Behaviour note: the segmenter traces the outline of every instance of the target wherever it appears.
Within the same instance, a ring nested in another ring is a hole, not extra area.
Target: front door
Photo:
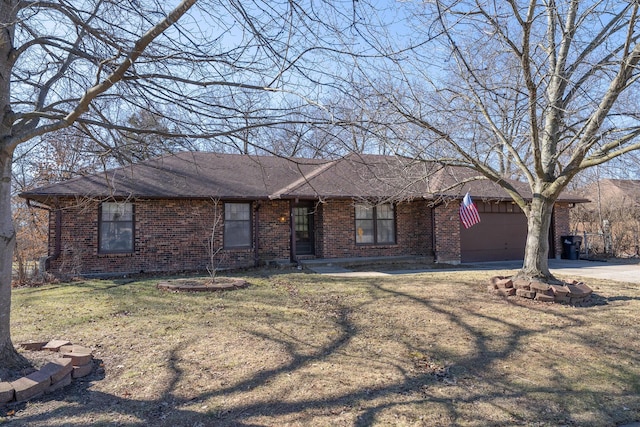
[[[300,203],[294,207],[295,243],[296,255],[312,255],[315,253],[314,248],[314,226],[313,203]]]

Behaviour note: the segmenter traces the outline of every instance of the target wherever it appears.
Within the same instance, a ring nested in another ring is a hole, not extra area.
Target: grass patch
[[[230,292],[206,293],[172,293],[156,290],[157,279],[126,281],[88,281],[13,290],[12,327],[14,342],[60,338],[93,348],[98,365],[94,373],[60,392],[19,406],[11,417],[0,409],[0,420],[11,420],[11,425],[147,425],[170,426],[244,425],[339,426],[392,425],[409,426],[570,425],[589,426],[615,425],[640,419],[640,286],[622,283],[586,281],[606,304],[584,308],[533,303],[493,296],[486,293],[486,279],[505,272],[485,271],[437,272],[379,278],[333,278],[311,274],[262,271],[242,276],[253,286]]]

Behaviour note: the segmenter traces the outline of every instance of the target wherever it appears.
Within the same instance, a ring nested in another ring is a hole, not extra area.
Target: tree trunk
[[[528,212],[528,231],[525,252],[525,256],[523,266],[519,274],[520,275],[532,278],[540,278],[547,282],[556,280],[549,270],[548,262],[549,246],[549,234],[555,198],[548,198],[537,192],[534,196]]]
[[[12,221],[11,195],[12,185],[12,166],[14,147],[9,140],[12,134],[13,114],[11,107],[10,92],[12,61],[11,54],[13,47],[14,24],[16,20],[17,7],[14,1],[2,1],[0,5],[0,21],[4,28],[0,35],[0,367],[9,368],[23,365],[25,361],[15,350],[11,340],[10,329],[11,294],[12,265],[15,243],[15,232]]]
[[[4,368],[10,368],[24,365],[25,361],[15,350],[11,341],[10,328],[11,294],[12,265],[15,242],[15,231],[13,226],[11,210],[11,173],[13,152],[5,148],[0,150],[0,366]]]

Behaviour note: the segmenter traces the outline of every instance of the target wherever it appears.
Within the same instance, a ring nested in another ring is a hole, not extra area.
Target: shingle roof
[[[418,162],[391,156],[363,155],[352,155],[336,160],[309,159],[202,152],[182,152],[103,172],[99,174],[75,178],[22,193],[22,197],[50,204],[55,197],[129,198],[211,198],[247,200],[285,198],[315,199],[320,198],[417,198],[436,199],[440,197],[461,197],[468,189],[476,199],[509,200],[508,196],[500,186],[486,180],[459,185],[459,183],[477,174],[465,168],[445,167],[438,163]],[[521,187],[525,196],[529,193],[526,185],[514,181],[514,185]],[[567,201],[581,201],[570,196],[562,198]]]

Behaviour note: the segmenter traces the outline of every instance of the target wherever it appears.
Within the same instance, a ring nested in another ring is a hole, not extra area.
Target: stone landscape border
[[[23,349],[33,351],[50,351],[59,353],[59,357],[47,363],[38,370],[30,374],[10,382],[0,382],[0,405],[23,402],[39,396],[45,393],[50,393],[70,385],[73,379],[80,378],[88,375],[93,369],[93,355],[91,350],[83,346],[75,345],[65,340],[54,340],[47,342],[28,342],[20,345]]]
[[[547,284],[535,279],[531,280],[520,278],[512,278],[505,276],[495,276],[490,279],[488,287],[489,292],[498,294],[506,297],[514,295],[542,302],[549,302],[573,305],[577,306],[586,304],[592,294],[592,289],[584,283],[575,280],[569,283],[555,284]]]
[[[205,279],[181,279],[169,280],[160,282],[156,285],[157,289],[176,292],[209,292],[231,290],[239,289],[248,287],[249,283],[242,279],[236,278],[225,278],[217,278],[213,280],[209,278]]]

